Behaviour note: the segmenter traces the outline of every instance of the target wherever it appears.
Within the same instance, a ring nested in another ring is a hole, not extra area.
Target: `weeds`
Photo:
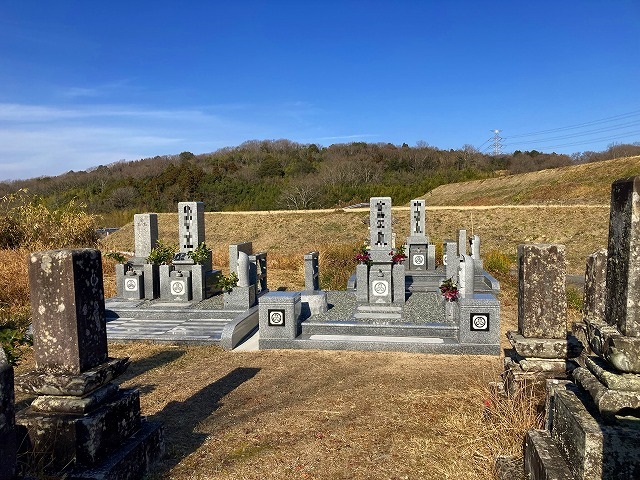
[[[495,276],[505,276],[509,274],[511,268],[515,261],[512,257],[497,250],[490,250],[484,255],[483,264],[485,269]]]
[[[84,204],[71,200],[66,204],[54,209],[48,207],[40,197],[29,195],[27,191],[21,190],[16,193],[0,197],[0,248],[5,249],[25,248],[31,250],[45,250],[74,247],[95,247],[98,241],[96,216],[86,213]]]
[[[319,261],[320,283],[322,289],[331,290],[341,290],[345,289],[349,278],[355,269],[354,260],[354,251],[358,251],[361,245],[359,244],[348,244],[326,245],[319,249]]]

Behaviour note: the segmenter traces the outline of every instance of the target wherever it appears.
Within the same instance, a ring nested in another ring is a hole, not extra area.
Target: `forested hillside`
[[[640,152],[640,145],[616,146],[603,153],[588,152],[572,156],[540,153],[534,150],[495,157],[481,153],[469,144],[458,150],[440,150],[420,141],[416,146],[366,143],[361,142],[320,147],[314,144],[300,144],[286,140],[246,142],[237,147],[225,148],[209,154],[195,155],[188,152],[133,161],[123,161],[78,172],[71,172],[58,176],[0,183],[0,197],[20,189],[27,189],[30,194],[41,197],[53,208],[74,198],[87,204],[89,212],[103,214],[107,223],[126,223],[135,211],[174,212],[177,201],[194,200],[205,202],[207,211],[221,211],[332,208],[366,201],[372,196],[391,196],[398,205],[420,196],[442,184],[494,177],[499,172],[517,173],[570,165],[581,162],[605,159],[618,155],[622,147]]]

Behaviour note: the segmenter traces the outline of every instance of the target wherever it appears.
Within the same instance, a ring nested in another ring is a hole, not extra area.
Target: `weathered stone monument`
[[[586,285],[585,292],[593,293],[596,297],[588,302],[585,317],[590,344],[594,354],[583,357],[584,365],[572,370],[573,381],[549,380],[547,386],[546,430],[530,430],[525,437],[524,458],[525,473],[530,480],[547,479],[640,479],[640,356],[637,306],[640,302],[640,291],[637,284],[640,274],[640,177],[615,181],[612,187],[608,256],[596,253],[587,264],[587,277],[592,276],[594,284]],[[601,302],[602,263],[607,258],[606,295],[603,322]]]
[[[9,480],[14,478],[16,467],[16,456],[17,452],[15,424],[14,381],[14,375],[13,368],[7,360],[4,350],[0,346],[0,480]]]
[[[129,363],[127,358],[108,358],[101,257],[99,251],[91,249],[43,251],[31,255],[29,269],[34,340],[35,371],[16,378],[16,389],[37,395],[30,407],[18,413],[16,420],[21,449],[41,465],[46,465],[46,473],[74,478],[139,478],[147,472],[151,463],[161,455],[163,450],[162,428],[159,423],[146,421],[140,414],[139,393],[136,389],[121,389],[111,381],[125,371]]]
[[[578,356],[583,348],[574,337],[567,334],[567,310],[565,285],[566,277],[566,261],[564,245],[550,244],[526,244],[518,246],[518,332],[509,331],[507,335],[514,350],[513,354],[505,359],[505,371],[503,375],[506,390],[510,392],[523,383],[530,385],[536,384],[543,386],[547,378],[566,378],[567,372],[578,366],[572,359]]]

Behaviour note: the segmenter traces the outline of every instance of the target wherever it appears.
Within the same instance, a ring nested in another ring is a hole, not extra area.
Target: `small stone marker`
[[[457,244],[452,240],[445,240],[443,248],[444,252],[443,263],[445,267],[445,279],[451,279],[455,282],[457,282],[457,277],[459,266],[459,261],[457,253]]]
[[[58,250],[35,253],[30,256],[29,275],[33,321],[34,345],[36,369],[48,369],[78,374],[105,362],[107,358],[107,341],[104,311],[104,297],[101,256],[99,250],[87,249]]]
[[[565,339],[567,331],[566,320],[567,305],[566,300],[566,268],[565,249],[564,245],[548,244],[527,244],[518,246],[518,267],[519,271],[518,306],[518,330],[525,337]]]
[[[465,229],[462,229],[458,230],[458,254],[461,255],[466,255],[467,253],[467,233]]]
[[[13,368],[8,362],[4,351],[0,346],[0,480],[9,480],[13,478],[15,472],[17,447],[16,442],[15,419],[14,382]]]

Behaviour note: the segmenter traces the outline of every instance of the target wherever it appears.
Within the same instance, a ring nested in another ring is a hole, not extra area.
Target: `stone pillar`
[[[132,478],[142,476],[163,451],[162,430],[160,424],[154,422],[144,423],[140,415],[139,394],[136,389],[120,389],[110,381],[125,371],[129,363],[127,358],[113,359],[108,357],[107,350],[101,257],[99,250],[87,249],[40,252],[31,255],[29,268],[34,338],[35,371],[16,378],[16,388],[37,396],[29,408],[18,413],[16,420],[19,430],[19,443],[43,457],[44,472],[38,470],[38,474],[70,475],[75,478],[84,478],[85,470],[96,468],[107,478]]]
[[[445,280],[450,278],[457,283],[457,276],[459,264],[457,252],[457,246],[455,242],[451,240],[444,240],[444,254],[443,261],[445,272]]]
[[[465,229],[461,229],[459,230],[458,231],[458,255],[468,254],[467,253],[467,233]]]
[[[436,257],[435,244],[429,244],[427,247],[427,269],[431,271],[435,270],[436,266]]]
[[[465,254],[459,256],[458,286],[460,298],[473,297],[474,291],[474,281],[475,277],[474,260],[469,256]]]
[[[426,237],[426,229],[425,206],[425,201],[415,199],[410,202],[411,207],[410,208],[411,215],[410,220],[410,227],[409,236],[422,238]]]
[[[605,317],[608,324],[616,326],[623,335],[633,337],[640,337],[640,183],[640,176],[616,181],[612,184],[607,269],[607,300],[605,310]]]
[[[605,321],[605,307],[607,290],[606,285],[607,255],[607,250],[600,249],[587,257],[586,261],[585,278],[585,282],[583,298],[583,320],[590,323],[595,322],[601,323]]]
[[[16,457],[17,447],[16,442],[15,419],[14,386],[14,375],[13,368],[8,362],[4,351],[0,346],[0,480],[11,480],[14,476],[16,465]]]
[[[304,254],[304,262],[305,284],[305,290],[310,291],[315,291],[320,289],[319,282],[319,270],[318,261],[319,253],[316,251]]]
[[[473,258],[476,271],[483,271],[483,262],[481,258],[480,249],[480,245],[481,243],[479,235],[473,235],[470,241],[471,253],[471,257]]]
[[[146,259],[156,245],[158,240],[158,225],[157,214],[153,213],[148,213],[144,214],[134,214],[134,231],[135,253],[136,258],[144,259],[146,264]]]
[[[357,264],[356,267],[356,298],[358,302],[363,303],[369,303],[369,266],[365,264]]]
[[[544,244],[526,244],[518,246],[518,267],[519,271],[518,296],[518,330],[524,337],[550,338],[566,338],[567,329],[566,320],[566,268],[565,249],[564,245]]]

